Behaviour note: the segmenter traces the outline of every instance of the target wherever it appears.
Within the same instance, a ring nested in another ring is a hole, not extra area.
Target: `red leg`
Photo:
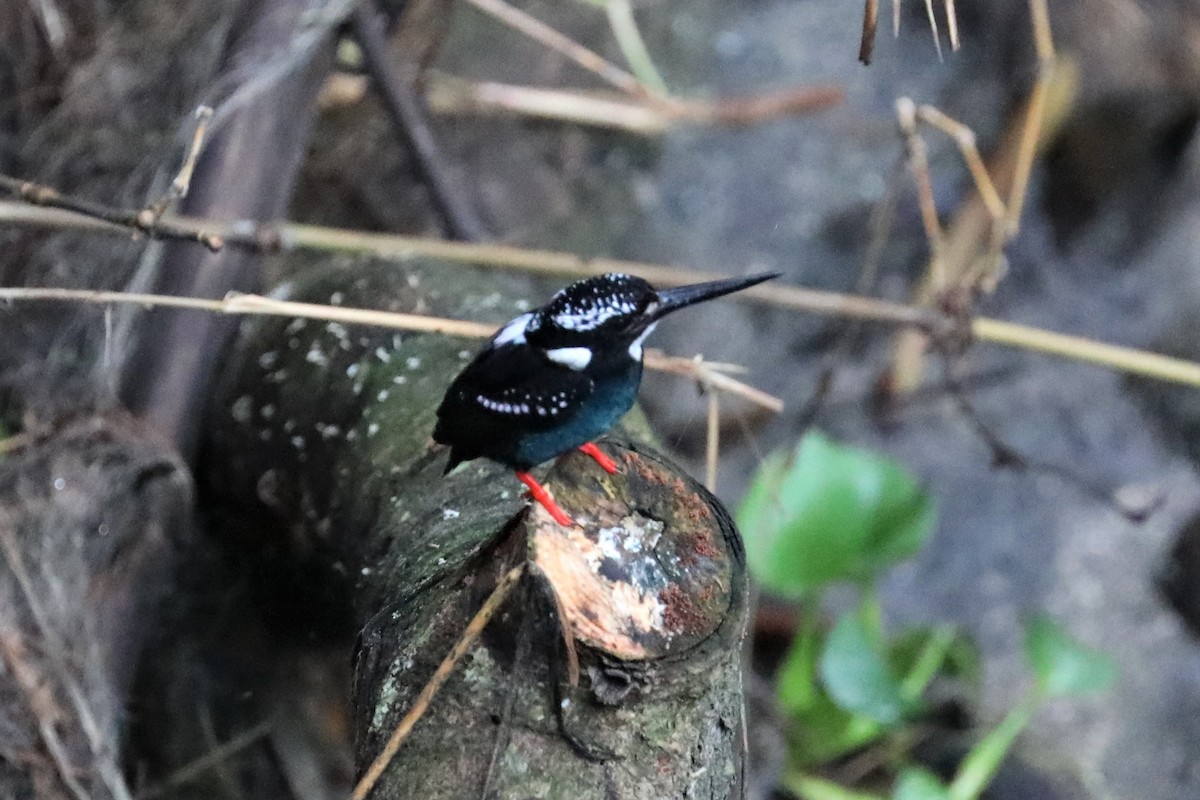
[[[591,457],[609,474],[614,474],[618,471],[616,463],[600,450],[596,444],[589,442],[579,447],[578,449]]]
[[[515,471],[516,477],[527,486],[533,499],[544,507],[555,520],[559,524],[565,527],[573,527],[575,523],[557,504],[548,491],[538,483],[534,477],[527,472]]]

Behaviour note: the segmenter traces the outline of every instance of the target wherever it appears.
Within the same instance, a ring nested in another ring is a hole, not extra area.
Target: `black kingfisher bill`
[[[659,290],[634,275],[611,273],[580,280],[559,291],[546,305],[513,319],[498,332],[452,382],[438,410],[433,440],[451,448],[446,473],[462,462],[483,457],[510,467],[560,525],[575,524],[528,471],[533,467],[578,447],[612,474],[617,466],[591,442],[609,429],[633,406],[643,372],[643,344],[661,318],[679,309],[756,285],[780,274],[768,273]]]

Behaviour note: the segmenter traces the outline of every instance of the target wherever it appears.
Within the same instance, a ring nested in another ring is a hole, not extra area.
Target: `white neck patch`
[[[643,345],[648,336],[654,331],[658,323],[654,322],[646,328],[646,330],[631,343],[628,349],[629,356],[637,361],[641,361],[643,357]]]
[[[577,371],[585,369],[589,364],[592,358],[592,351],[586,347],[564,347],[547,350],[546,355],[550,360]]]
[[[526,332],[534,314],[530,312],[522,315],[507,323],[501,331],[494,336],[493,345],[500,345],[509,343],[524,344]]]

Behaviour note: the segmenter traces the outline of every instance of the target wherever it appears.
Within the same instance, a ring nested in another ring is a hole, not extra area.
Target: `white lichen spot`
[[[274,404],[265,404],[260,410],[260,414],[263,419],[268,421],[274,418],[276,411]]]
[[[318,343],[314,341],[311,345],[305,356],[306,361],[319,367],[323,368],[328,366],[329,361],[327,356]]]
[[[306,327],[307,323],[306,318],[295,318],[284,328],[285,334],[292,335],[300,332]]]
[[[407,381],[407,377],[402,375],[398,375],[392,378],[392,383],[396,385],[404,385]]]
[[[370,576],[373,572],[372,568],[368,566],[363,566],[360,571],[362,576],[367,577],[365,576]]]
[[[460,511],[453,509],[446,508],[448,509],[443,509],[443,520],[449,520],[456,519],[460,517]]]
[[[297,435],[292,437],[290,441],[293,447],[298,450],[303,450],[305,443],[304,437]]]
[[[457,355],[460,360],[467,360],[471,358],[471,352],[467,350],[460,350]]]
[[[273,369],[278,360],[278,353],[275,351],[268,351],[261,354],[258,359],[258,363],[261,368],[265,370]]]
[[[377,401],[382,402],[386,401],[389,396],[389,392],[386,388],[378,392],[377,397]]]
[[[233,419],[238,423],[244,425],[250,423],[252,417],[253,401],[249,395],[244,395],[236,399],[231,407],[230,412]]]
[[[347,367],[346,372],[347,377],[354,378],[359,374],[361,368],[359,364],[355,363],[357,364],[352,364]]]
[[[409,370],[415,370],[420,368],[422,362],[419,357],[412,356],[406,359],[406,365]]]
[[[623,529],[619,526],[602,528],[598,533],[597,545],[605,558],[615,560],[619,560],[622,556],[621,549]]]
[[[371,437],[375,436],[379,432],[380,428],[379,423],[370,423],[368,427],[368,436]]]
[[[390,363],[391,359],[391,353],[383,347],[377,347],[375,351],[375,356],[383,363]]]
[[[285,433],[290,433],[295,430],[296,426],[296,422],[292,419],[285,420],[283,425],[283,429]]]
[[[345,296],[343,292],[337,291],[332,294],[329,299],[330,304],[335,305],[340,305],[344,302]]]
[[[53,484],[53,488],[57,491],[61,491],[66,488],[66,483],[63,478],[59,477],[54,479]]]

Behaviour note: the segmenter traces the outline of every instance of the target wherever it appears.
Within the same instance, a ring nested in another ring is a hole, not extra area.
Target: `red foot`
[[[600,450],[596,444],[589,442],[579,447],[578,449],[591,457],[609,474],[615,474],[618,470],[616,463]]]
[[[573,527],[575,523],[557,504],[553,498],[545,488],[541,486],[533,476],[526,472],[516,471],[516,477],[527,486],[533,499],[544,507],[557,523],[565,527]]]

